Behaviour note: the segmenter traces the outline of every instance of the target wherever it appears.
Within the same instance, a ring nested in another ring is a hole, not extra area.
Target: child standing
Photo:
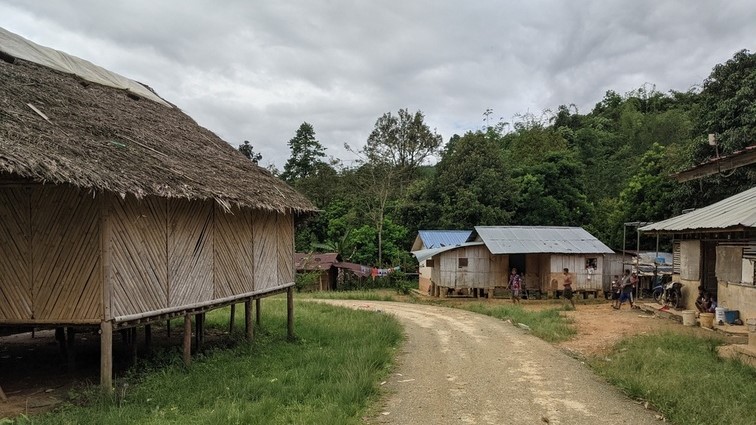
[[[510,275],[509,281],[509,285],[508,285],[512,295],[512,302],[516,304],[520,302],[520,292],[522,285],[522,278],[518,273],[516,268],[513,268]]]

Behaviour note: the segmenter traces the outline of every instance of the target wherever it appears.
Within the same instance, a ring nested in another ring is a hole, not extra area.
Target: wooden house
[[[411,251],[416,252],[460,245],[466,242],[472,232],[469,230],[419,230],[418,234],[413,243]],[[429,293],[431,288],[431,277],[433,258],[429,257],[419,262],[418,274],[419,276],[419,290],[424,293]]]
[[[336,290],[338,273],[336,265],[338,262],[338,253],[295,253],[295,268],[297,273],[317,273],[317,278],[312,287],[301,289],[310,290],[318,290],[323,291]]]
[[[417,260],[433,258],[431,277],[433,295],[441,296],[450,291],[464,289],[478,295],[482,292],[492,296],[495,288],[507,286],[509,273],[512,268],[517,268],[524,278],[524,289],[532,292],[557,293],[563,289],[563,268],[568,268],[573,278],[573,290],[598,294],[602,289],[603,256],[614,252],[582,228],[571,227],[517,226],[476,226],[468,241],[462,245],[425,251]]]
[[[670,235],[674,236],[673,251],[673,280],[683,283],[683,298],[687,309],[694,309],[699,285],[716,296],[720,306],[733,310],[738,310],[743,321],[747,318],[756,318],[756,187],[750,189],[703,208],[640,228],[641,233],[656,235]]]
[[[204,311],[245,301],[248,332],[251,336],[250,301],[285,291],[292,309],[291,289],[294,284],[293,224],[297,215],[316,211],[313,205],[303,196],[241,154],[224,141],[146,87],[73,56],[37,45],[0,28],[0,279],[0,326],[101,327],[101,381],[106,390],[112,387],[112,331],[144,327],[149,335],[149,323],[174,317],[185,317],[184,344],[186,362],[191,344],[191,320],[194,315],[200,320]],[[294,322],[290,311],[289,332]]]

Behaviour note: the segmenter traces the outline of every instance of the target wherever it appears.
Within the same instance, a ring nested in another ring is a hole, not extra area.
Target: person
[[[564,268],[563,271],[564,279],[563,284],[564,290],[563,292],[565,299],[569,300],[573,308],[575,308],[575,303],[573,297],[572,282],[572,278],[569,272],[569,268]]]
[[[611,288],[612,292],[612,306],[618,309],[619,305],[619,300],[621,292],[621,288],[620,279],[619,275],[615,275],[613,281],[612,279],[612,284]]]
[[[633,272],[630,277],[630,283],[632,287],[630,293],[630,304],[631,308],[635,308],[634,303],[634,295],[636,292],[638,287],[639,281],[639,279],[636,273],[637,272]]]
[[[632,285],[630,282],[630,270],[625,270],[622,278],[620,282],[621,287],[621,291],[618,304],[613,308],[620,309],[622,304],[628,300],[632,309],[633,307],[633,302],[631,297],[632,289]]]
[[[522,279],[516,268],[512,268],[512,270],[509,278],[509,282],[508,286],[511,292],[512,296],[512,303],[520,303],[520,291],[522,287]]]
[[[707,292],[703,286],[698,286],[698,297],[696,298],[695,305],[699,313],[707,312],[708,308],[707,309],[707,304],[709,297]]]

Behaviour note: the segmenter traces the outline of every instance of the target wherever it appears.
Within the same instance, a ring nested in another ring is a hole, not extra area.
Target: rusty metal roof
[[[327,270],[334,266],[337,261],[338,253],[295,253],[294,260],[296,270],[314,271],[317,270]]]
[[[729,230],[739,230],[745,228],[756,228],[756,186],[745,191],[708,206],[639,228],[640,232],[663,233],[670,233],[694,231]]]
[[[492,254],[516,254],[539,253],[575,254],[587,254],[614,253],[611,249],[581,227],[533,226],[476,226],[471,239],[478,237],[483,241]]]

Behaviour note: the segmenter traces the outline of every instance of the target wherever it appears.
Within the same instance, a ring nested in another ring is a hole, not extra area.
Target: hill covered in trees
[[[661,92],[648,85],[623,95],[609,90],[590,112],[582,113],[573,105],[561,105],[538,116],[525,114],[513,123],[500,123],[452,137],[446,143],[425,124],[423,112],[402,110],[381,116],[363,148],[350,148],[361,157],[357,166],[347,167],[331,158],[316,138],[314,125],[303,123],[289,143],[292,154],[280,176],[309,197],[323,212],[298,226],[296,238],[297,251],[324,250],[340,252],[345,260],[378,266],[385,265],[414,264],[407,251],[418,229],[470,229],[475,225],[552,225],[583,226],[614,249],[621,249],[624,221],[657,221],[680,213],[684,209],[707,205],[756,185],[756,171],[753,166],[688,183],[676,183],[669,174],[703,162],[717,154],[707,142],[708,133],[717,134],[719,154],[727,154],[756,143],[756,55],[743,49],[725,63],[716,65],[699,87],[686,92]],[[423,165],[432,157],[438,159],[434,166]]]

